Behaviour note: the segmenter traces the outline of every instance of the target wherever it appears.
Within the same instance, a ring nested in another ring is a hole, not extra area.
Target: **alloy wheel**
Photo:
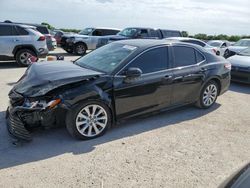
[[[95,105],[97,104],[93,105],[88,105],[83,108],[77,115],[76,120],[76,127],[79,133],[84,136],[87,137],[93,137],[98,135],[104,130],[107,125],[108,120],[108,116],[107,113],[104,108],[99,105]]]
[[[208,107],[212,105],[215,101],[217,97],[218,91],[217,87],[215,86],[217,85],[211,84],[210,85],[209,84],[205,90],[204,89],[203,97],[203,101],[204,105]]]
[[[20,62],[25,65],[29,65],[29,60],[28,62],[29,58],[33,55],[32,54],[28,52],[24,52],[20,54]]]
[[[75,51],[76,49],[76,53],[82,55],[84,54],[86,50],[85,49],[84,45],[80,45],[82,44],[78,45],[77,44]]]

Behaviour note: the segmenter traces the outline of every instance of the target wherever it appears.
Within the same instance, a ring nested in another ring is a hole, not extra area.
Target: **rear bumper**
[[[227,73],[223,75],[222,76],[221,80],[220,83],[221,81],[221,86],[220,95],[221,95],[227,91],[228,91],[228,90],[230,86],[231,75],[229,71],[228,73]]]
[[[48,55],[49,51],[47,48],[39,48],[37,52],[38,59],[39,58],[44,58]]]

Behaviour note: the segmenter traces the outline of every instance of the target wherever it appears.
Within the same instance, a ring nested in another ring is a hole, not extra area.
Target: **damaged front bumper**
[[[7,124],[7,129],[11,136],[18,139],[26,141],[31,141],[32,139],[30,132],[25,128],[25,125],[20,118],[17,113],[13,112],[10,112],[8,107],[6,114]]]
[[[25,106],[25,103],[21,106],[17,106],[13,107],[12,105],[9,106],[6,112],[6,117],[7,127],[8,131],[12,137],[18,140],[23,141],[30,141],[32,140],[31,131],[34,128],[40,127],[47,128],[53,127],[57,125],[59,121],[57,117],[58,117],[57,113],[61,110],[57,108],[61,100],[59,101],[53,100],[53,102],[51,102],[47,103],[47,106],[40,106],[38,105],[40,104],[32,102],[30,106]]]

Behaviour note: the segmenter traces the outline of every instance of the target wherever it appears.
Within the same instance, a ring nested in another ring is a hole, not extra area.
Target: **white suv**
[[[29,64],[29,60],[28,62],[29,57],[34,56],[39,58],[40,57],[45,57],[48,53],[47,45],[45,36],[38,32],[35,27],[20,24],[10,23],[0,23],[0,61],[12,60],[15,59],[19,66],[28,66]]]

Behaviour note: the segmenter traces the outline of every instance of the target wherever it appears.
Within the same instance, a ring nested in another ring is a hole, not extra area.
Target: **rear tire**
[[[109,108],[104,104],[100,102],[94,101],[89,101],[87,102],[83,102],[78,104],[67,113],[66,118],[66,127],[71,136],[77,139],[83,140],[87,140],[96,138],[103,135],[108,129],[111,125],[111,113]]]
[[[217,99],[219,93],[219,89],[218,84],[214,81],[212,80],[205,84],[201,91],[199,100],[196,102],[196,106],[200,108],[206,109],[211,107],[212,106],[213,106]]]
[[[28,63],[28,58],[32,56],[38,57],[37,56],[34,51],[27,49],[20,49],[22,50],[18,50],[15,56],[17,64],[22,67],[26,67],[30,65],[29,61]]]

